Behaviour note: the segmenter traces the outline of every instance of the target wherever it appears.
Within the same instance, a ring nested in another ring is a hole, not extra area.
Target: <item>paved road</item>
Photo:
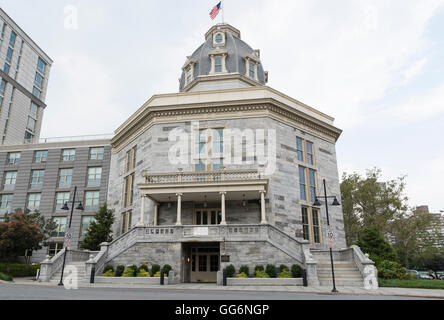
[[[182,290],[128,289],[94,288],[71,290],[66,290],[62,287],[26,286],[28,285],[4,285],[0,284],[0,300],[241,300],[343,300],[417,300],[418,298],[387,296],[351,295],[336,295],[305,293],[274,292],[228,291],[202,290]]]

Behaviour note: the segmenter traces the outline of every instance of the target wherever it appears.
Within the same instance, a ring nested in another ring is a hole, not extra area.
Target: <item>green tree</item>
[[[390,223],[396,216],[407,211],[407,198],[404,194],[405,186],[404,177],[400,177],[394,180],[385,181],[381,181],[381,170],[376,168],[371,170],[367,170],[365,179],[356,173],[349,175],[344,172],[341,187],[341,193],[344,212],[344,221],[347,240],[349,245],[355,242],[360,229],[365,228],[376,228],[383,233],[388,232]]]
[[[9,274],[9,264],[18,258],[25,255],[26,250],[33,251],[41,249],[49,238],[51,233],[56,229],[56,225],[52,219],[46,219],[41,215],[39,211],[29,212],[24,213],[18,208],[13,214],[6,216],[5,222],[0,223],[0,259],[5,262],[7,271]]]
[[[96,251],[100,250],[100,244],[104,242],[112,242],[113,239],[112,234],[112,226],[115,220],[114,210],[108,209],[106,203],[102,206],[101,206],[95,216],[95,221],[92,222],[86,232],[86,236],[85,237],[81,244],[81,248],[87,250]]]
[[[392,261],[397,261],[397,256],[396,252],[393,248],[387,241],[378,229],[373,227],[374,228],[367,228],[363,229],[359,236],[358,245],[364,253],[368,253],[371,260],[373,260],[378,266],[383,260]]]

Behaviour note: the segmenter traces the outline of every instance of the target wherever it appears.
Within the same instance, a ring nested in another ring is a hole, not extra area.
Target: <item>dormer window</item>
[[[251,78],[255,78],[256,70],[256,65],[252,63],[250,63],[249,66],[249,75]]]
[[[211,70],[210,74],[228,73],[227,69],[226,68],[226,59],[228,52],[227,50],[220,49],[216,49],[212,51],[211,50],[209,54],[211,61]]]
[[[223,32],[218,32],[213,35],[213,47],[221,47],[225,46],[225,33]]]
[[[222,71],[222,57],[216,57],[215,60],[215,72],[217,73],[221,73]]]
[[[260,63],[260,61],[256,54],[255,56],[251,54],[244,57],[246,64],[246,71],[245,75],[248,77],[257,81],[259,81],[258,76],[258,66]]]
[[[223,42],[223,38],[222,34],[216,34],[215,38],[215,42],[218,44],[222,43]]]
[[[191,83],[194,79],[194,67],[196,62],[190,59],[190,57],[187,57],[187,60],[185,64],[182,69],[183,69],[185,76],[185,86],[186,86]]]

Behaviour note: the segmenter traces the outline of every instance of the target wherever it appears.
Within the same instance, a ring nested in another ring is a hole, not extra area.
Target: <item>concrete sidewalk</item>
[[[226,291],[242,291],[265,292],[281,292],[304,293],[324,294],[333,295],[331,287],[313,287],[291,286],[218,286],[215,284],[182,284],[161,286],[159,285],[144,286],[140,285],[123,285],[95,284],[80,283],[78,288],[111,288],[134,289],[178,290],[203,290]],[[364,288],[350,287],[337,287],[339,292],[338,295],[344,294],[351,295],[396,296],[426,298],[437,298],[444,299],[444,290],[426,289],[400,288],[380,288],[376,290],[365,290]],[[53,287],[58,285],[54,283],[48,283],[38,282],[29,278],[16,278],[13,283],[0,281],[0,288],[2,284],[10,284]]]

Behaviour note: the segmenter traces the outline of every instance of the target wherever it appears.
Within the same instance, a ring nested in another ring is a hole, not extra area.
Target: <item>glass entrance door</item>
[[[219,248],[192,248],[191,271],[191,282],[217,282],[217,273],[219,270],[220,263],[219,258],[220,252]]]
[[[220,209],[198,209],[195,211],[194,218],[194,224],[197,225],[218,225],[221,223],[222,219],[222,213]]]

